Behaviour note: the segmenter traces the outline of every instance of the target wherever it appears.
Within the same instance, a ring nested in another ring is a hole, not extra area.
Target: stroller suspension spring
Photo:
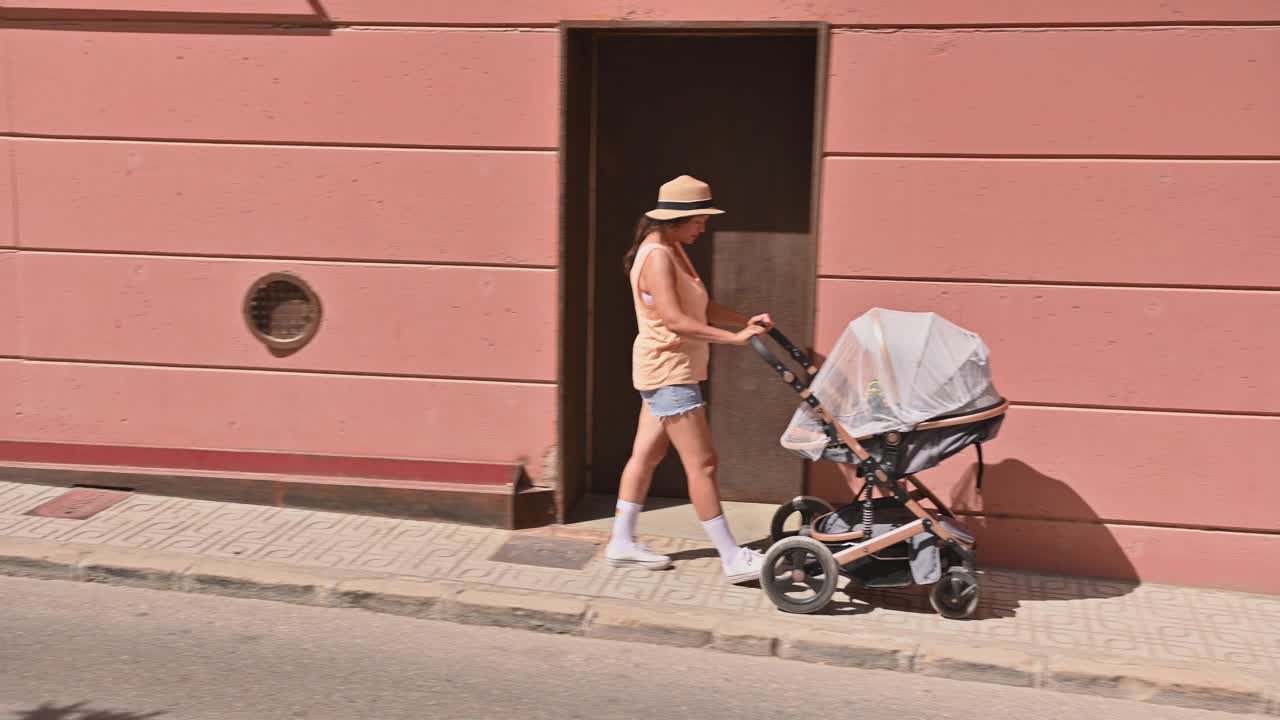
[[[863,541],[867,541],[872,537],[873,525],[873,483],[867,482],[864,487],[864,497],[862,507]]]

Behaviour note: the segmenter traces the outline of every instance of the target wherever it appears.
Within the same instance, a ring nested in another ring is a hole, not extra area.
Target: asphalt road
[[[0,720],[289,719],[389,720],[394,719],[670,718],[932,720],[991,718],[1174,720],[1248,717],[1067,694],[725,654],[414,620],[365,612],[121,588],[83,583],[0,578]]]

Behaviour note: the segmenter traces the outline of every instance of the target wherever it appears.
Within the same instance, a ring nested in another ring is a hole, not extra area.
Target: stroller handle
[[[800,395],[808,406],[821,418],[824,431],[832,443],[842,444],[849,448],[860,462],[869,456],[854,439],[844,437],[832,418],[809,388],[810,378],[818,372],[806,354],[775,328],[766,333],[789,353],[805,370],[800,375],[792,371],[773,353],[759,336],[752,337],[750,343],[755,351],[777,372],[781,379]]]
[[[841,428],[838,423],[822,405],[820,401],[809,389],[810,378],[817,373],[817,368],[813,366],[808,356],[775,328],[766,332],[770,337],[787,351],[789,355],[804,367],[803,378],[791,370],[773,353],[759,336],[752,337],[750,343],[755,351],[778,373],[782,380],[800,394],[804,401],[821,419],[823,429],[832,443],[846,447],[861,464],[871,459],[870,455],[860,443]],[[887,483],[887,476],[883,469],[874,469],[875,476]]]
[[[786,383],[799,393],[803,393],[808,387],[808,378],[816,374],[817,370],[812,364],[808,356],[776,328],[772,328],[766,333],[778,344],[796,361],[804,368],[804,373],[798,374],[789,369],[769,348],[759,336],[752,337],[749,342],[753,348],[769,366],[773,368]]]

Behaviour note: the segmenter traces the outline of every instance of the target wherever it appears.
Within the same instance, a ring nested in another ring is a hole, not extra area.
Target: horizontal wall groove
[[[1176,22],[1155,20],[1146,21],[1056,22],[992,23],[831,23],[832,31],[843,32],[954,31],[989,32],[1046,31],[1078,30],[1083,31],[1127,31],[1131,30],[1162,31],[1190,29],[1266,29],[1280,27],[1280,11],[1276,18],[1264,20],[1224,20],[1180,21]]]
[[[1051,522],[1080,525],[1101,526],[1145,527],[1207,532],[1225,532],[1249,535],[1273,536],[1280,535],[1280,528],[1249,528],[1226,526],[1214,526],[1159,522],[1155,521],[1134,521],[1102,518],[1094,519],[1085,519],[1014,514],[992,513],[976,511],[958,510],[952,509],[959,516],[974,518],[1042,522]]]
[[[243,19],[226,18],[218,19],[180,11],[171,13],[139,11],[120,11],[117,17],[98,15],[56,15],[52,12],[68,13],[73,11],[54,11],[44,14],[10,8],[5,10],[11,19],[6,21],[6,26],[14,29],[55,31],[64,30],[120,32],[216,33],[223,30],[229,34],[242,33],[326,33],[337,30],[382,30],[489,31],[494,32],[559,29],[556,21],[495,23],[491,22],[452,22],[448,23],[380,21],[356,21],[338,22],[292,16],[272,17],[268,15],[249,16]]]
[[[868,275],[823,274],[819,273],[818,279],[882,282],[949,284],[1025,287],[1053,287],[1137,290],[1157,290],[1232,293],[1257,293],[1268,294],[1280,291],[1280,286],[1216,285],[1200,285],[1165,283],[1128,283],[1073,281],[1020,280],[985,278],[927,277]]]
[[[785,20],[737,18],[731,20],[665,21],[634,21],[623,18],[596,20],[565,18],[544,21],[462,22],[401,21],[386,19],[356,19],[340,20],[264,14],[217,18],[213,13],[182,12],[108,11],[77,16],[74,10],[55,10],[8,8],[8,27],[39,30],[84,29],[88,26],[101,26],[105,31],[126,32],[135,25],[141,32],[164,25],[169,32],[186,27],[196,31],[226,30],[283,32],[305,30],[319,31],[372,29],[479,30],[487,31],[558,30],[563,22],[571,26],[602,29],[675,30],[686,29],[704,31],[717,29],[768,28],[773,25],[786,30],[802,24],[827,22],[833,32],[960,31],[983,32],[1032,31],[1103,31],[1280,28],[1280,19],[1172,21],[1166,20],[1104,21],[1099,22],[1065,21],[964,23],[868,23],[832,21],[823,17],[798,18]]]
[[[127,257],[167,259],[213,260],[233,262],[285,262],[397,267],[430,267],[505,270],[557,271],[559,266],[551,265],[515,263],[507,264],[455,261],[415,260],[292,256],[250,256],[186,253],[160,253],[149,251],[138,251],[48,248],[20,246],[12,250],[22,253],[53,255],[91,255],[109,257]]]
[[[559,23],[554,21],[538,22],[483,23],[438,23],[422,22],[367,21],[341,24],[330,26],[339,29],[362,31],[389,31],[421,29],[431,31],[447,31],[451,30],[464,31],[509,32],[559,30]]]
[[[1280,155],[1187,155],[1165,154],[1160,155],[1092,154],[964,153],[859,152],[855,151],[837,151],[825,150],[823,158],[913,159],[948,160],[1036,161],[1068,161],[1075,162],[1086,161],[1097,162],[1122,161],[1179,162],[1261,162],[1266,163],[1280,161]]]
[[[205,146],[209,145],[251,147],[363,149],[449,152],[535,153],[553,155],[559,152],[558,146],[531,146],[439,145],[384,143],[347,143],[314,141],[232,140],[128,136],[65,135],[22,132],[0,132],[0,139],[7,138],[22,140],[49,141],[143,143]]]
[[[474,377],[368,372],[361,372],[262,367],[258,366],[230,366],[88,360],[83,359],[0,355],[0,361],[14,361],[31,364],[168,369],[192,370],[210,372],[265,373],[289,375],[392,379],[481,384],[499,384],[525,386],[556,387],[556,380],[541,380],[493,377]]]

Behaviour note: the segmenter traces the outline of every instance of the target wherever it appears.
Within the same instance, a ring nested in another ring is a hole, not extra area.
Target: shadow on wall
[[[1021,460],[1009,459],[985,468],[982,494],[977,493],[975,484],[977,465],[971,465],[949,499],[955,512],[973,516],[966,519],[979,535],[984,565],[1086,577],[1104,578],[1134,582],[1139,580],[1138,573],[1111,531],[1083,498],[1066,483],[1036,470]]]

